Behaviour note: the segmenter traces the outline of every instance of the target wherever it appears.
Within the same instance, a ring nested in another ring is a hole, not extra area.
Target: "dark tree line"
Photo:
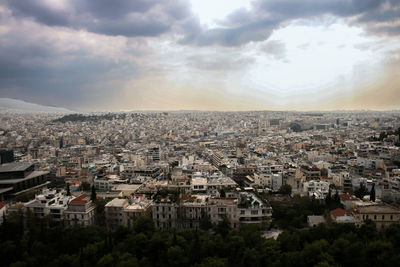
[[[106,114],[98,115],[94,115],[74,114],[69,114],[57,119],[56,119],[51,122],[59,122],[63,123],[70,122],[90,122],[102,120],[112,120],[117,118],[124,119],[125,119],[126,115],[125,113],[119,114],[108,113]]]
[[[263,238],[257,228],[249,226],[233,229],[224,221],[209,231],[197,230],[180,230],[160,231],[155,229],[151,219],[143,217],[137,220],[132,230],[121,227],[111,232],[100,226],[84,227],[80,226],[66,227],[58,226],[49,228],[37,227],[25,229],[19,223],[6,221],[0,228],[0,255],[3,266],[146,266],[367,266],[397,266],[400,259],[400,225],[393,225],[377,233],[374,223],[369,222],[359,228],[346,224],[326,226],[322,225],[309,229],[284,231],[276,240]]]
[[[296,195],[287,202],[278,202],[273,199],[268,199],[268,200],[272,207],[273,211],[273,220],[272,227],[278,227],[284,229],[288,229],[295,228],[299,229],[307,227],[307,215],[324,215],[331,210],[338,208],[342,208],[339,196],[337,192],[333,193],[330,188],[327,198],[324,200],[317,200],[313,198],[307,197],[301,197]]]

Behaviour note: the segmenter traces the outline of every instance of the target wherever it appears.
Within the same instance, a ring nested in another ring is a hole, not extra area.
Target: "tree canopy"
[[[400,259],[398,252],[400,248],[400,224],[392,225],[378,232],[374,224],[369,222],[358,228],[349,224],[333,224],[329,226],[322,225],[312,228],[298,230],[294,229],[285,231],[276,239],[265,239],[256,226],[243,226],[238,229],[232,229],[224,220],[210,231],[196,230],[180,230],[162,231],[154,229],[153,222],[148,218],[140,218],[136,222],[132,230],[122,227],[110,232],[106,228],[97,226],[84,227],[77,225],[70,227],[57,226],[48,228],[36,227],[25,229],[21,224],[7,220],[0,228],[0,253],[3,266],[366,266],[397,266]]]

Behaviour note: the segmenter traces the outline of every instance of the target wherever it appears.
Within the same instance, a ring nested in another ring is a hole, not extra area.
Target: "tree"
[[[220,234],[223,238],[227,237],[231,229],[231,223],[227,217],[226,215],[223,215],[222,221],[219,221],[215,229],[216,231],[216,233]]]
[[[91,190],[91,195],[90,199],[93,201],[94,201],[98,198],[97,197],[96,191],[94,185],[92,185]]]
[[[325,199],[326,206],[327,204],[329,206],[330,205],[332,200],[331,193],[331,189],[329,186],[329,190],[327,195]]]
[[[282,185],[278,191],[278,193],[287,195],[291,195],[292,189],[290,185],[289,184],[285,184],[283,185]]]
[[[212,228],[212,223],[210,217],[210,216],[203,212],[199,224],[200,229],[207,231],[208,230]]]
[[[296,132],[300,132],[302,129],[301,125],[297,123],[291,123],[289,126],[292,131]]]
[[[355,196],[361,199],[366,195],[369,193],[367,189],[362,182],[361,184],[360,182],[360,187],[354,192]]]
[[[81,191],[89,191],[91,188],[89,183],[87,182],[82,182],[80,187]]]
[[[153,232],[155,228],[154,223],[152,219],[146,216],[141,216],[134,222],[133,229],[136,233],[142,233],[149,234],[153,233]]]
[[[386,132],[381,132],[379,136],[379,140],[382,141],[387,137],[387,136]]]
[[[225,198],[226,196],[225,190],[223,189],[221,189],[220,192],[220,196],[221,198]]]
[[[372,184],[372,186],[370,194],[370,200],[374,202],[375,202],[376,198],[375,188],[375,184]]]
[[[67,196],[71,196],[70,187],[68,183],[67,182],[66,189],[66,194]]]
[[[334,196],[334,201],[336,204],[340,204],[340,199],[339,194],[337,188]]]

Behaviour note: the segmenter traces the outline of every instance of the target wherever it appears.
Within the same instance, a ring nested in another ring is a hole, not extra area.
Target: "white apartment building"
[[[86,226],[94,224],[95,218],[95,207],[94,203],[90,199],[90,198],[87,194],[83,194],[71,200],[67,208],[64,213],[64,217],[68,224],[69,225],[80,224]]]
[[[39,218],[43,218],[48,216],[54,221],[59,221],[63,220],[63,215],[73,197],[71,196],[66,196],[64,190],[60,191],[49,189],[44,189],[41,194],[35,195],[35,199],[31,200],[24,205],[25,212],[29,212],[33,214],[34,217]]]
[[[307,196],[313,196],[317,199],[324,199],[327,195],[329,191],[329,189],[330,183],[325,181],[318,181],[312,180],[303,183],[303,191],[309,195]]]

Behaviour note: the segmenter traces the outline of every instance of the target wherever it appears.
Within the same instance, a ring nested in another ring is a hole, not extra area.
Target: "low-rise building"
[[[320,224],[325,224],[326,221],[324,217],[319,215],[310,215],[308,216],[307,217],[307,222],[310,228],[311,227],[315,227]]]
[[[358,218],[362,222],[369,220],[373,221],[376,225],[378,229],[382,229],[394,223],[400,223],[400,209],[390,205],[386,204],[382,204],[380,205],[374,205],[357,207],[353,212],[354,216]]]
[[[304,182],[303,187],[304,192],[308,194],[308,196],[312,196],[316,198],[317,199],[325,199],[329,191],[330,182],[322,181],[309,180],[311,181]]]
[[[340,208],[338,208],[336,209],[331,211],[330,214],[332,221],[336,223],[349,223],[354,224],[358,226],[360,224],[360,220],[352,215],[350,212]]]
[[[68,205],[72,198],[71,196],[66,196],[65,192],[64,190],[58,191],[54,189],[44,189],[41,194],[37,194],[34,199],[28,202],[24,205],[25,211],[32,214],[36,218],[42,218],[47,217],[53,221],[59,222],[64,219],[63,215],[65,211],[68,207]]]
[[[95,207],[94,203],[90,199],[90,198],[87,194],[83,194],[71,200],[67,208],[64,213],[65,215],[65,219],[68,225],[79,224],[86,226],[94,224],[95,218]]]
[[[343,193],[345,194],[339,194],[340,202],[346,210],[352,210],[353,206],[353,204],[355,201],[359,201],[360,199],[347,193]]]
[[[125,207],[124,210],[124,219],[123,223],[126,227],[130,228],[132,227],[134,223],[139,217],[146,216],[150,217],[151,215],[151,204],[152,204],[151,200],[149,200],[143,197],[138,197],[134,199],[133,199],[132,203]]]
[[[124,210],[129,204],[129,203],[126,199],[122,199],[116,198],[106,204],[105,207],[106,226],[110,229],[115,229],[120,225],[124,225],[125,220],[124,217]]]
[[[0,204],[0,226],[3,222],[4,218],[7,214],[7,209],[9,205],[9,203],[5,201],[1,201]]]

